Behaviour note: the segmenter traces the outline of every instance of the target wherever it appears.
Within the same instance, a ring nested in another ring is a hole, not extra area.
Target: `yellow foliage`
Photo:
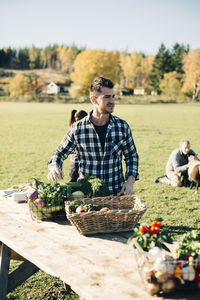
[[[155,57],[153,56],[148,56],[144,58],[143,59],[141,63],[141,86],[143,86],[145,88],[149,88],[149,78],[151,73],[154,60]]]
[[[29,82],[28,78],[26,77],[22,74],[17,74],[10,82],[9,89],[10,95],[13,96],[24,95],[26,92],[28,88]]]
[[[133,87],[136,86],[148,87],[148,82],[150,73],[152,69],[153,59],[154,61],[154,56],[148,56],[144,58],[143,57],[142,55],[132,51],[131,55],[125,54],[127,53],[122,52],[121,54],[120,52],[120,65],[123,72],[124,77],[125,81],[125,85]]]
[[[60,63],[61,70],[65,72],[69,72],[70,73],[72,71],[73,63],[74,60],[76,55],[76,50],[70,47],[65,47],[59,46],[57,49],[58,58]]]
[[[83,95],[88,95],[89,88],[93,80],[97,76],[103,76],[110,79],[116,84],[119,80],[119,70],[120,72],[119,63],[119,56],[118,52],[112,52],[101,50],[91,49],[93,50],[86,50],[81,52],[76,58],[74,62],[74,72],[72,72],[70,76],[73,82],[73,87],[77,86],[81,88],[75,90],[76,94]]]
[[[188,52],[185,56],[183,60],[183,69],[185,73],[183,88],[183,92],[186,93],[192,93],[193,89],[195,84],[199,84],[200,87],[200,49],[195,49],[197,50],[192,50]]]
[[[181,97],[181,83],[179,79],[178,78],[179,75],[178,74],[176,71],[172,71],[174,72],[165,73],[163,78],[160,83],[160,88],[163,94],[171,99],[176,99],[179,97]]]

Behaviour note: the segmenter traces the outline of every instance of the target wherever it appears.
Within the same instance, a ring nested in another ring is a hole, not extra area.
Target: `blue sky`
[[[200,48],[200,0],[194,0],[97,0],[0,0],[0,48],[9,46],[18,48],[21,47],[29,47],[33,44],[38,47],[44,47],[49,44],[70,45],[75,44],[79,47],[85,47],[88,49],[98,49],[126,51],[141,51],[148,55],[156,53],[162,42],[170,49],[176,42],[185,44],[189,44],[191,49],[195,49]]]

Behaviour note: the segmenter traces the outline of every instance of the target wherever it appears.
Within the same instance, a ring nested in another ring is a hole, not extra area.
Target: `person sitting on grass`
[[[190,162],[196,158],[198,159],[196,154],[195,153],[191,148],[190,150],[190,142],[187,140],[182,140],[180,143],[179,148],[172,151],[167,162],[166,167],[166,175],[156,178],[155,182],[157,183],[159,182],[167,184],[175,187],[178,186],[189,186],[190,182],[188,178],[188,169],[190,165]]]

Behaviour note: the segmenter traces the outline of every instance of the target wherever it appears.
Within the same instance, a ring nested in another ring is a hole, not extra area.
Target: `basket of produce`
[[[99,233],[118,232],[129,231],[133,229],[137,224],[139,220],[142,216],[146,210],[145,206],[137,196],[129,195],[125,196],[110,196],[89,198],[81,199],[83,200],[67,201],[65,203],[66,215],[69,220],[76,228],[81,234],[88,235]]]
[[[70,182],[62,185],[56,182],[52,184],[39,181],[33,178],[32,187],[28,192],[26,196],[27,198],[29,209],[32,219],[41,220],[53,220],[66,218],[64,202],[69,199],[71,199],[72,195],[75,190],[81,186],[81,184],[76,182]]]
[[[135,229],[131,238],[128,239],[128,245],[133,246],[139,273],[146,289],[151,295],[156,295],[183,290],[191,290],[200,288],[200,232],[194,230],[191,232],[184,234],[180,239],[175,254],[171,254],[170,250],[166,247],[166,243],[172,243],[171,239],[167,234],[162,231],[162,226],[161,222],[154,221],[151,225],[141,225],[139,229]]]

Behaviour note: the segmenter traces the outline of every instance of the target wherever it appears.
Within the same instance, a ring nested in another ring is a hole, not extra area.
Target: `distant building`
[[[133,95],[133,89],[127,89],[129,88],[120,90],[120,95],[123,96],[128,96]]]
[[[134,91],[134,95],[145,95],[146,93],[145,92],[145,88],[141,87],[137,88],[135,88]]]
[[[45,88],[43,91],[43,93],[52,94],[66,93],[70,92],[68,91],[69,85],[68,83],[58,83],[50,82]]]

